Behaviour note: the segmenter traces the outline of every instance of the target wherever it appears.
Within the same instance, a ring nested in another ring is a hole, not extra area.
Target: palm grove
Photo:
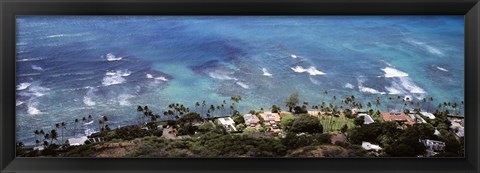
[[[444,141],[446,145],[445,151],[435,156],[463,156],[464,152],[463,143],[463,137],[456,137],[449,128],[451,124],[447,117],[453,113],[459,113],[463,107],[463,101],[459,103],[439,102],[438,106],[434,106],[434,98],[430,97],[415,101],[397,96],[379,96],[371,102],[363,102],[354,96],[345,96],[341,99],[335,95],[330,96],[328,91],[323,91],[319,100],[320,104],[311,104],[307,102],[300,102],[300,93],[292,93],[284,102],[286,110],[281,110],[281,106],[273,105],[269,109],[261,108],[247,112],[260,117],[259,128],[246,127],[245,120],[242,115],[236,108],[243,98],[239,96],[232,96],[229,101],[224,100],[218,104],[209,104],[205,101],[196,101],[191,108],[179,103],[171,103],[161,113],[156,113],[147,106],[137,106],[138,118],[136,124],[115,129],[111,129],[108,124],[109,117],[104,115],[95,120],[91,115],[79,119],[75,119],[70,123],[63,122],[55,124],[53,129],[46,131],[42,129],[34,130],[35,142],[36,146],[43,146],[42,150],[25,147],[20,141],[17,146],[17,156],[26,156],[101,157],[100,150],[111,150],[111,144],[118,144],[129,150],[114,156],[123,157],[368,157],[373,155],[361,147],[362,140],[377,144],[383,148],[379,156],[392,157],[414,157],[425,154],[426,147],[418,140],[429,139]],[[380,115],[382,104],[385,111],[396,110],[402,110],[406,113],[414,112],[418,113],[422,110],[433,111],[436,119],[427,119],[427,123],[422,123],[411,125],[402,125],[392,121],[382,121]],[[77,146],[70,146],[64,135],[78,135],[80,128],[80,124],[96,121],[99,131],[88,137],[102,139],[101,142],[94,143],[87,141],[85,145]],[[274,133],[266,126],[267,122],[262,117],[257,115],[267,111],[274,113],[282,113],[280,127],[282,131]],[[238,131],[230,131],[218,123],[217,117],[232,117]],[[351,110],[364,109],[377,121],[366,125],[364,117],[356,117]],[[185,136],[184,138],[170,139],[161,136],[165,133],[158,126],[169,127],[178,131],[178,136]],[[343,135],[347,139],[331,143],[332,136]],[[435,130],[439,130],[440,134],[434,134]]]

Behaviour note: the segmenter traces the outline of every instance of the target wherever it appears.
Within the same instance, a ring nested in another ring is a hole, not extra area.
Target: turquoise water
[[[101,16],[68,17],[62,16],[17,16],[17,139],[26,143],[33,143],[33,130],[38,129],[52,129],[54,124],[63,121],[70,123],[68,128],[74,128],[73,119],[91,115],[98,117],[108,114],[110,127],[115,127],[137,123],[140,116],[136,111],[136,105],[147,105],[156,113],[162,114],[167,105],[174,102],[186,105],[195,111],[194,102],[205,100],[208,104],[220,105],[224,99],[227,103],[225,112],[229,112],[230,96],[241,95],[243,100],[236,107],[242,111],[270,107],[274,104],[284,107],[283,101],[292,93],[298,91],[302,100],[317,105],[323,100],[323,90],[329,90],[329,94],[325,101],[330,102],[333,94],[340,98],[351,94],[367,102],[380,95],[385,99],[389,95],[410,96],[415,100],[433,96],[436,102],[443,101],[460,102],[464,97],[464,16],[299,16],[293,17],[241,16],[151,16],[137,17]],[[80,125],[82,134],[98,130],[96,121],[91,124]]]

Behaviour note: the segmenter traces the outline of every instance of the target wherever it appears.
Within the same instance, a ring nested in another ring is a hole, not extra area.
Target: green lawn
[[[328,116],[321,116],[320,119],[321,124],[323,125],[324,131],[325,132],[339,132],[341,127],[346,123],[349,128],[353,128],[355,126],[353,122],[353,119],[344,118],[340,117]]]

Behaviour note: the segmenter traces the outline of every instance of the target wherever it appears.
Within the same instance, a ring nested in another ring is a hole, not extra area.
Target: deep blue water
[[[356,95],[357,99],[369,100],[382,94],[384,100],[389,95],[411,96],[414,100],[433,96],[436,102],[442,101],[460,102],[464,97],[464,16],[349,16],[247,17],[233,17],[153,16],[149,17],[105,16],[64,17],[60,16],[22,16],[17,18],[17,140],[32,144],[34,129],[52,130],[54,124],[63,121],[70,123],[68,128],[73,128],[73,119],[90,115],[97,117],[107,114],[110,118],[109,125],[113,127],[136,123],[140,117],[136,110],[136,105],[147,105],[156,113],[160,113],[172,102],[188,105],[193,111],[195,101],[206,100],[207,104],[219,105],[225,99],[230,104],[230,95],[242,95],[242,100],[237,106],[242,111],[269,107],[273,104],[284,106],[283,102],[292,92],[299,91],[302,100],[314,104],[319,104],[323,97],[323,90],[329,89],[328,102],[334,94],[339,98],[348,95]],[[97,121],[81,127],[88,132],[98,130]]]

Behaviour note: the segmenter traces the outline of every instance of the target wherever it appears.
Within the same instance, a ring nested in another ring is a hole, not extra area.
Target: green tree
[[[291,113],[297,104],[298,104],[299,100],[299,94],[300,93],[296,92],[294,93],[293,93],[289,96],[285,102],[285,104],[289,109],[289,110]]]
[[[296,117],[289,128],[287,126],[287,128],[290,132],[299,133],[303,133],[301,132],[308,133],[323,133],[323,127],[321,123],[320,125],[320,121],[317,117],[306,115],[302,115],[297,117]]]
[[[365,120],[364,116],[360,116],[354,119],[354,124],[357,126],[362,126],[364,124]]]

